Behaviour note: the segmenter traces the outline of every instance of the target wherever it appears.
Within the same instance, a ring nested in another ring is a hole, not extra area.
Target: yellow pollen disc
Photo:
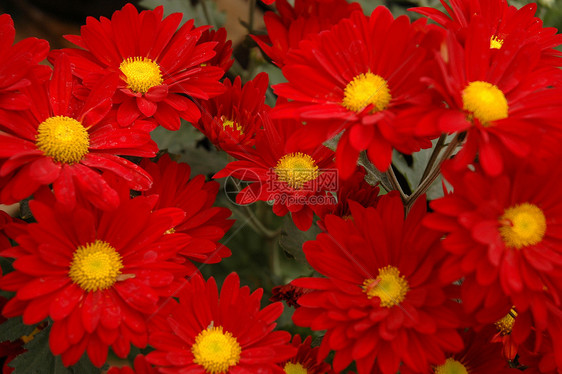
[[[163,233],[166,234],[172,234],[176,232],[175,228],[173,227],[169,229],[165,232]]]
[[[524,203],[509,208],[505,210],[503,215],[499,220],[500,225],[499,230],[501,236],[506,246],[506,247],[520,249],[524,247],[534,245],[542,241],[546,231],[546,219],[541,209],[533,204]]]
[[[307,369],[303,367],[300,363],[297,363],[287,362],[284,367],[284,370],[286,374],[308,374],[308,373]]]
[[[163,84],[162,74],[159,65],[147,57],[134,57],[132,58],[128,58],[120,64],[120,70],[125,75],[128,88],[137,93],[146,93],[151,88]]]
[[[490,39],[490,49],[501,49],[501,48],[503,45],[504,40],[496,36],[492,36]]]
[[[379,269],[379,273],[376,279],[369,278],[364,280],[362,288],[367,295],[369,299],[376,296],[380,298],[380,305],[389,308],[397,305],[404,300],[405,296],[409,289],[408,283],[404,277],[400,275],[400,271],[395,267],[390,265]]]
[[[466,367],[460,362],[452,358],[448,358],[443,365],[437,366],[435,369],[434,373],[437,374],[468,374],[468,371]]]
[[[64,116],[56,116],[48,118],[38,126],[36,138],[36,147],[40,150],[47,156],[51,157],[54,161],[67,164],[73,164],[79,162],[88,153],[89,145],[89,134],[82,124],[78,121],[72,118]]]
[[[312,157],[306,154],[300,152],[288,154],[279,159],[275,168],[275,171],[279,180],[287,183],[291,188],[300,189],[307,182],[316,179],[318,176],[318,167]]]
[[[194,357],[193,362],[203,367],[208,374],[220,374],[227,373],[230,367],[237,365],[240,360],[241,348],[235,337],[229,332],[223,332],[222,326],[215,327],[209,326],[208,328],[200,332],[196,338],[191,350]]]
[[[463,91],[462,95],[463,105],[463,109],[471,113],[471,115],[475,117],[485,126],[489,126],[492,121],[503,119],[508,117],[508,103],[502,91],[496,86],[488,82],[480,81],[475,81],[470,83]]]
[[[495,325],[497,329],[501,334],[502,335],[507,335],[511,333],[513,326],[515,322],[515,318],[517,317],[517,313],[514,309],[510,309],[512,310],[505,316],[496,322],[495,321]]]
[[[229,128],[232,130],[236,130],[238,132],[242,135],[243,134],[243,130],[241,126],[236,122],[226,119],[223,115],[222,120],[223,130],[226,131],[228,127]]]
[[[70,267],[69,275],[73,282],[80,286],[86,292],[102,290],[109,288],[116,282],[123,266],[120,254],[108,243],[97,239],[95,242],[77,248],[74,254]]]
[[[385,110],[392,98],[390,92],[387,81],[381,77],[369,72],[367,73],[358,75],[354,77],[352,81],[348,83],[344,90],[344,96],[342,104],[347,109],[355,112],[359,112],[365,108],[368,104],[373,104],[375,112]]]

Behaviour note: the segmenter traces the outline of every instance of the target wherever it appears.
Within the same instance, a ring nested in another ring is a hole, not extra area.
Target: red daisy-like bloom
[[[466,43],[462,46],[452,32],[448,34],[445,51],[435,55],[442,76],[437,80],[430,80],[433,87],[442,94],[449,108],[428,108],[426,118],[415,117],[417,135],[434,134],[436,130],[445,133],[467,133],[462,150],[455,156],[455,164],[459,169],[474,161],[476,155],[486,173],[493,176],[501,174],[506,159],[515,157],[522,160],[531,156],[538,161],[561,154],[558,146],[562,140],[562,120],[559,115],[562,101],[562,90],[548,88],[561,78],[560,70],[552,67],[539,67],[540,51],[535,43],[524,43],[524,35],[513,33],[506,36],[501,49],[491,49],[489,35],[482,17],[474,15],[469,26]]]
[[[560,374],[562,370],[559,365],[557,366],[555,355],[553,349],[552,340],[546,335],[537,337],[540,339],[530,339],[528,343],[522,346],[519,352],[518,361],[523,368],[525,373],[534,374]]]
[[[189,269],[175,262],[177,252],[185,238],[185,234],[166,234],[167,230],[175,226],[184,215],[181,210],[171,208],[154,210],[155,198],[139,197],[121,202],[118,208],[109,212],[92,209],[90,204],[78,205],[73,211],[61,210],[50,193],[45,190],[38,192],[29,206],[37,222],[26,225],[24,233],[13,238],[20,245],[1,252],[2,256],[15,258],[13,265],[15,271],[4,276],[0,281],[1,289],[17,292],[3,309],[3,314],[9,318],[22,315],[24,324],[35,324],[49,317],[53,321],[49,337],[50,348],[53,354],[62,356],[62,362],[67,366],[75,364],[86,350],[92,363],[99,368],[105,363],[109,346],[120,357],[127,357],[131,344],[143,348],[148,343],[147,318],[157,311],[159,303],[174,293]]]
[[[538,43],[541,53],[541,58],[544,63],[556,66],[562,65],[562,53],[554,48],[562,44],[562,34],[557,34],[557,29],[553,27],[543,29],[543,21],[534,15],[538,7],[536,3],[527,4],[519,9],[512,5],[510,6],[506,0],[450,0],[450,5],[441,0],[447,14],[437,9],[429,7],[419,7],[408,9],[427,16],[447,29],[454,32],[459,41],[464,45],[470,32],[469,27],[472,16],[477,15],[481,16],[484,22],[485,35],[489,42],[489,49],[501,49],[505,39],[509,35],[515,33],[525,36],[520,43],[524,44],[527,42]]]
[[[296,287],[291,284],[285,284],[287,285],[276,286],[272,288],[272,295],[269,300],[272,302],[282,301],[286,302],[289,307],[299,308],[298,300],[301,296],[308,292],[309,290],[300,287]]]
[[[326,147],[321,146],[312,151],[307,151],[287,143],[289,136],[303,127],[301,122],[293,120],[272,120],[264,113],[264,129],[258,132],[256,139],[255,148],[244,148],[240,150],[232,150],[228,153],[239,160],[231,162],[222,170],[215,174],[214,178],[221,178],[231,176],[244,181],[253,182],[239,192],[236,197],[236,204],[248,204],[259,200],[264,201],[273,201],[273,212],[279,216],[285,216],[289,211],[297,228],[304,231],[308,230],[312,224],[313,218],[312,205],[333,202],[333,196],[326,196],[326,191],[334,191],[337,186],[337,172],[333,167],[333,152]]]
[[[202,116],[198,123],[194,123],[195,127],[201,131],[217,148],[227,150],[241,147],[250,147],[254,145],[256,132],[263,127],[263,113],[268,111],[270,107],[264,103],[268,84],[268,73],[260,73],[253,80],[249,81],[242,87],[241,79],[238,75],[233,82],[227,79],[223,82],[226,90],[223,94],[206,101],[201,101]]]
[[[221,68],[224,72],[228,71],[234,62],[232,55],[232,41],[227,39],[227,33],[225,28],[223,26],[217,30],[211,29],[204,30],[197,44],[202,44],[208,42],[212,42],[216,43],[214,48],[215,56],[203,64],[207,65],[216,66]]]
[[[76,68],[74,73],[89,87],[99,80],[101,76],[111,73],[118,73],[121,78],[118,84],[114,101],[118,106],[117,120],[121,126],[130,126],[136,119],[150,118],[169,130],[177,130],[180,126],[180,117],[194,123],[200,118],[200,112],[196,104],[189,98],[207,99],[223,92],[223,87],[219,80],[224,74],[224,70],[216,66],[206,65],[214,55],[215,42],[199,43],[202,32],[209,27],[193,28],[193,20],[186,21],[181,28],[177,29],[182,19],[182,14],[175,13],[163,19],[163,9],[161,5],[152,11],[144,11],[139,14],[133,4],[126,4],[122,10],[114,12],[111,20],[102,17],[99,21],[91,17],[87,18],[86,25],[81,27],[81,36],[65,36],[68,40],[83,49],[62,49],[68,55]]]
[[[321,229],[326,230],[323,221],[326,215],[331,214],[344,218],[348,218],[352,215],[349,206],[349,201],[354,201],[365,207],[375,207],[378,200],[380,189],[377,185],[372,185],[365,181],[366,172],[362,166],[357,166],[356,170],[348,180],[340,180],[337,190],[337,202],[334,204],[326,204],[314,206],[313,209],[319,219],[316,223]]]
[[[514,361],[516,357],[518,349],[518,345],[513,338],[512,332],[515,321],[517,317],[517,312],[513,307],[506,315],[494,323],[497,331],[495,335],[491,339],[492,342],[501,342],[503,347],[502,354],[505,359],[509,361]]]
[[[415,203],[406,218],[400,198],[396,193],[381,196],[376,208],[365,208],[354,202],[349,202],[353,219],[346,220],[329,214],[324,221],[327,231],[318,235],[315,241],[306,242],[303,248],[307,259],[312,267],[327,278],[302,278],[294,280],[292,284],[314,290],[301,297],[298,301],[301,306],[295,310],[293,317],[295,324],[318,330],[327,330],[320,347],[320,358],[325,357],[330,350],[336,350],[332,367],[337,372],[343,371],[354,359],[359,374],[373,373],[378,368],[385,374],[396,374],[401,362],[415,372],[426,372],[430,366],[445,362],[445,352],[456,352],[462,350],[463,342],[456,329],[461,326],[458,303],[451,299],[457,297],[454,285],[442,286],[435,270],[440,267],[445,254],[440,245],[440,235],[423,228],[420,223],[426,213],[425,199],[421,198]]]
[[[494,326],[488,326],[477,332],[473,329],[463,330],[460,333],[464,343],[465,348],[461,351],[448,357],[443,363],[436,365],[425,371],[428,374],[432,373],[439,374],[465,373],[492,374],[496,373],[501,374],[518,373],[518,370],[510,368],[507,361],[503,357],[501,353],[502,349],[502,345],[498,343],[489,342],[495,332]],[[416,373],[405,366],[399,371],[404,374],[411,374]]]
[[[179,302],[171,299],[161,313],[153,319],[153,328],[150,332],[149,342],[156,350],[147,355],[147,360],[158,367],[160,373],[228,374],[255,373],[285,373],[277,364],[295,355],[296,349],[289,344],[290,334],[284,331],[273,331],[276,325],[275,320],[281,315],[283,308],[282,303],[273,303],[260,310],[260,302],[263,292],[261,288],[251,294],[247,286],[240,288],[240,281],[237,273],[231,273],[225,280],[219,295],[215,280],[211,277],[206,283],[199,274],[192,278],[189,282],[178,294]]]
[[[11,247],[11,243],[8,236],[6,235],[5,230],[6,227],[13,222],[13,218],[5,212],[1,210],[0,211],[0,250],[6,249]],[[2,274],[2,270],[0,267],[0,275]]]
[[[119,368],[115,367],[110,367],[106,374],[156,374],[158,373],[156,369],[146,361],[146,356],[139,354],[134,358],[133,368],[128,366],[124,366]]]
[[[493,322],[507,313],[513,304],[519,313],[530,307],[536,316],[544,316],[546,312],[544,302],[528,305],[534,293],[549,295],[554,300],[558,300],[560,278],[559,273],[562,268],[562,249],[558,245],[562,212],[557,196],[553,194],[562,184],[562,173],[554,172],[543,175],[524,168],[494,178],[484,175],[478,167],[475,171],[467,169],[461,172],[452,172],[447,165],[443,169],[444,176],[454,189],[454,193],[431,202],[432,213],[424,221],[425,226],[443,232],[447,235],[442,246],[450,253],[440,275],[445,282],[454,281],[463,277],[463,303],[470,312],[485,306],[487,318],[482,317],[480,322]],[[513,303],[515,297],[522,294],[526,296],[516,298],[525,305]],[[537,321],[544,331],[546,321]],[[542,181],[530,187],[530,180]]]
[[[251,35],[266,55],[279,67],[283,67],[286,54],[291,49],[298,47],[299,42],[307,37],[328,29],[342,19],[350,16],[353,11],[361,11],[361,6],[357,3],[348,3],[344,0],[296,0],[293,7],[287,0],[280,0],[275,4],[279,14],[272,12],[265,12],[264,21],[267,31],[267,35]]]
[[[153,186],[148,190],[143,192],[144,196],[157,195],[159,199],[154,207],[158,209],[172,207],[182,209],[185,213],[185,217],[174,226],[172,231],[189,235],[178,254],[182,255],[191,260],[204,263],[219,263],[223,258],[231,255],[231,251],[225,246],[218,242],[232,226],[235,221],[228,219],[232,212],[227,208],[213,206],[220,187],[216,181],[205,181],[205,176],[197,175],[190,179],[191,170],[189,164],[172,161],[169,154],[165,154],[155,163],[145,159],[140,165],[151,175],[154,181]]]
[[[300,117],[306,120],[318,120],[307,125],[301,133],[294,136],[309,143],[319,144],[346,129],[337,145],[336,162],[342,178],[347,179],[355,169],[359,152],[366,150],[369,158],[379,170],[385,171],[391,162],[393,148],[408,154],[432,145],[427,139],[417,137],[412,133],[399,133],[393,125],[393,120],[397,113],[410,107],[427,105],[434,99],[431,92],[419,79],[435,62],[428,60],[424,40],[442,32],[425,32],[424,21],[411,24],[407,16],[401,16],[395,19],[387,8],[380,6],[375,9],[370,17],[355,11],[350,18],[344,19],[330,29],[300,43],[298,47],[287,54],[282,72],[288,81],[274,86],[275,94],[293,101],[285,105],[277,105],[272,112],[273,117]]]
[[[289,360],[279,365],[284,369],[285,374],[297,374],[301,373],[312,374],[322,374],[333,373],[330,364],[323,361],[318,358],[318,347],[311,348],[312,337],[308,335],[303,342],[301,338],[297,333],[292,339],[291,344],[298,349],[296,355]]]
[[[86,95],[83,101],[77,99],[76,92],[82,88],[72,76],[69,60],[63,55],[55,64],[53,78],[44,84],[37,83],[22,89],[34,104],[27,110],[0,113],[0,159],[4,159],[1,165],[0,176],[11,176],[0,188],[0,201],[7,204],[18,202],[34,193],[40,186],[52,184],[57,201],[71,209],[76,203],[77,189],[86,198],[102,209],[114,209],[118,204],[118,194],[109,186],[101,175],[100,171],[111,171],[127,182],[130,188],[141,190],[149,188],[152,182],[149,175],[135,164],[117,155],[153,157],[158,149],[147,131],[153,127],[140,122],[127,130],[116,126],[115,113],[110,111],[112,103],[110,98],[119,78],[115,75],[107,76]]]
[[[11,17],[7,14],[0,14],[0,109],[17,110],[28,108],[32,101],[19,91],[22,87],[30,86],[32,80],[47,80],[51,73],[50,67],[43,65],[38,64],[46,58],[49,50],[49,45],[47,41],[34,38],[28,38],[14,44],[15,30]]]
[[[446,165],[444,175],[453,188],[455,192],[430,203],[434,212],[425,218],[424,225],[445,233],[443,247],[450,253],[441,269],[441,278],[445,281],[452,281],[462,278],[462,300],[466,310],[474,314],[480,322],[493,322],[505,316],[514,305],[518,315],[512,331],[516,344],[521,344],[533,330],[540,332],[548,330],[555,335],[560,335],[554,326],[562,325],[561,301],[562,297],[562,250],[559,244],[561,228],[562,207],[557,196],[551,192],[556,191],[562,183],[562,173],[552,170],[546,174],[539,174],[527,168],[518,169],[494,178],[484,175],[480,169],[452,173]],[[562,353],[562,341],[558,336],[552,339],[560,343],[559,348]],[[528,185],[532,180],[541,180],[538,184]]]

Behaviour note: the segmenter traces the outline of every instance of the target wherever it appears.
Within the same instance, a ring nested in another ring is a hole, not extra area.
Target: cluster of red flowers
[[[110,18],[88,18],[79,35],[65,36],[75,47],[51,51],[47,42],[32,37],[14,44],[15,32],[11,17],[0,14],[0,204],[13,204],[28,199],[33,222],[15,220],[0,211],[0,256],[13,260],[0,279],[0,289],[10,294],[2,308],[3,318],[22,317],[23,324],[41,326],[35,333],[48,334],[49,350],[67,366],[75,365],[85,353],[96,368],[105,365],[110,348],[120,358],[128,358],[132,346],[147,350],[135,357],[134,368],[111,368],[108,373],[236,373],[323,374],[355,370],[358,374],[515,372],[562,373],[562,201],[555,193],[562,185],[562,172],[549,167],[562,156],[562,53],[556,50],[562,40],[556,29],[544,28],[533,4],[518,9],[503,0],[442,0],[446,13],[430,8],[412,8],[418,19],[412,23],[406,14],[396,18],[382,5],[366,16],[358,4],[340,0],[277,0],[277,12],[265,13],[266,34],[251,37],[287,80],[272,87],[278,99],[274,107],[265,103],[270,78],[263,72],[246,82],[224,77],[232,65],[232,46],[224,30],[182,21],[182,13],[164,17],[163,7],[140,12],[129,3]],[[220,241],[233,224],[230,209],[215,205],[220,183],[192,173],[189,166],[160,151],[150,134],[158,126],[177,131],[183,118],[233,160],[213,178],[233,177],[249,184],[236,193],[236,205],[270,201],[274,215],[290,217],[298,229],[305,231],[316,225],[321,233],[301,248],[316,275],[295,279],[286,287],[276,288],[274,298],[295,307],[293,322],[298,326],[325,333],[319,345],[275,328],[284,307],[278,300],[262,307],[262,289],[251,292],[235,272],[227,276],[219,290],[215,278],[204,279],[196,264],[216,264],[232,254]],[[407,195],[394,175],[393,156],[433,147],[434,153],[417,189]],[[424,192],[440,173],[446,179],[445,196],[427,203]],[[3,347],[11,357],[25,351],[20,339]]]

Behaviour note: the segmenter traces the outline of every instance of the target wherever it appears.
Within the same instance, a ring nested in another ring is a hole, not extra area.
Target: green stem
[[[389,179],[387,174],[379,171],[368,159],[366,152],[361,152],[359,156],[359,163],[365,168],[367,172],[373,176],[375,180],[379,182],[382,187],[388,192],[392,191],[394,189],[390,180]]]
[[[248,206],[244,206],[247,213],[246,215],[255,231],[259,233],[263,236],[269,239],[277,237],[281,233],[281,229],[276,230],[272,230],[266,227],[256,215],[252,209]]]
[[[206,0],[201,0],[200,2],[202,7],[203,13],[208,25],[210,25],[214,27],[216,27],[216,26],[213,20],[207,7]]]
[[[403,190],[398,181],[391,164],[388,169],[386,173],[391,183],[393,190],[397,190],[400,194],[403,203],[406,203],[408,197],[403,191]]]
[[[257,0],[249,0],[249,9],[248,28],[248,34],[253,34],[254,28],[254,15],[255,11],[256,3]]]
[[[447,136],[446,134],[442,134],[438,140],[431,155],[427,165],[422,176],[420,180],[420,183],[424,180],[432,169],[435,162],[443,146]]]
[[[456,148],[459,144],[459,138],[460,134],[456,134],[452,141],[448,144],[446,149],[439,161],[428,174],[428,175],[420,184],[414,191],[406,200],[406,211],[408,211],[416,200],[420,196],[427,191],[440,174],[440,167],[443,162],[451,157]]]

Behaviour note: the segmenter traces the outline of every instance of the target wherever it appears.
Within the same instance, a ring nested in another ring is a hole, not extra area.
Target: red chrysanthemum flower
[[[560,374],[562,371],[559,364],[557,367],[555,355],[553,351],[552,340],[546,335],[537,337],[540,339],[530,339],[528,343],[521,347],[519,352],[518,361],[526,374]]]
[[[518,314],[516,310],[513,307],[505,316],[495,322],[494,325],[496,328],[496,334],[492,337],[491,342],[501,342],[503,347],[502,354],[505,359],[509,361],[514,361],[516,357],[518,349],[518,345],[513,338],[512,331],[514,324]]]
[[[11,243],[8,236],[6,235],[5,230],[6,227],[13,222],[13,218],[5,212],[1,210],[0,211],[0,250],[6,249],[11,247]],[[2,274],[2,270],[0,267],[0,275]]]
[[[156,209],[172,207],[182,209],[185,213],[185,217],[175,225],[171,231],[190,235],[183,244],[178,254],[194,261],[205,263],[219,263],[223,258],[231,255],[231,251],[225,246],[218,242],[232,226],[235,221],[228,219],[232,212],[227,208],[213,206],[220,187],[216,181],[205,181],[205,176],[197,175],[190,179],[191,170],[189,164],[173,162],[168,154],[164,154],[155,164],[147,159],[142,161],[141,165],[152,177],[154,181],[153,186],[148,190],[143,192],[144,196],[157,195]]]
[[[133,368],[128,366],[116,367],[110,367],[106,374],[156,374],[158,373],[156,369],[146,361],[146,357],[140,354],[135,357],[133,364]]]
[[[19,110],[28,108],[31,103],[30,99],[19,91],[23,87],[29,86],[32,80],[38,80],[45,81],[50,75],[51,71],[49,67],[44,65],[39,65],[39,63],[46,58],[49,50],[49,45],[47,41],[34,38],[28,38],[14,44],[15,30],[11,17],[7,14],[0,14],[0,110],[4,109],[11,110]]]
[[[462,300],[466,310],[475,314],[479,322],[493,322],[504,317],[513,306],[518,313],[512,332],[516,344],[521,344],[533,330],[540,332],[548,330],[554,335],[560,335],[554,326],[562,326],[562,276],[562,250],[559,245],[562,211],[558,196],[552,193],[562,185],[562,173],[552,170],[547,174],[538,174],[524,167],[494,178],[485,175],[478,169],[452,173],[445,166],[444,175],[454,188],[455,192],[430,203],[434,213],[425,218],[424,225],[445,233],[443,247],[450,253],[441,270],[441,278],[445,281],[452,281],[462,278]],[[554,340],[562,353],[562,339],[557,336]],[[529,186],[532,180],[541,182]]]
[[[223,27],[216,30],[212,29],[208,29],[203,32],[197,44],[204,44],[202,43],[212,42],[216,43],[214,48],[215,56],[203,64],[220,67],[225,72],[227,72],[233,64],[234,60],[232,57],[232,41],[227,39],[227,33],[225,28]]]
[[[299,42],[307,37],[328,29],[344,18],[349,17],[353,11],[361,11],[361,6],[357,3],[349,3],[344,0],[296,0],[293,7],[287,0],[279,0],[275,5],[279,14],[272,12],[265,12],[264,21],[267,31],[267,35],[251,35],[266,55],[279,67],[283,67],[286,54],[291,49],[298,47]]]
[[[554,48],[562,44],[562,34],[557,34],[557,29],[553,27],[543,28],[543,21],[534,15],[538,7],[536,3],[527,4],[519,9],[512,5],[510,6],[506,0],[450,0],[450,5],[441,0],[447,14],[437,9],[428,7],[419,7],[408,9],[427,16],[447,29],[455,33],[458,40],[464,45],[470,33],[469,26],[471,19],[474,15],[481,16],[484,22],[485,37],[489,40],[489,49],[501,49],[506,37],[514,33],[525,36],[520,42],[522,46],[529,42],[538,44],[541,51],[541,58],[544,63],[556,66],[562,65],[562,53]]]
[[[299,374],[303,373],[308,374],[322,374],[333,373],[330,364],[323,361],[318,358],[318,347],[311,347],[312,337],[308,335],[303,342],[301,338],[297,333],[292,339],[291,344],[298,349],[298,350],[295,356],[280,365],[284,370],[285,374]]]
[[[337,197],[337,202],[333,204],[327,204],[314,206],[313,209],[319,219],[316,223],[322,230],[326,230],[323,221],[326,215],[331,214],[344,218],[348,218],[352,215],[349,206],[349,201],[354,201],[365,207],[375,207],[378,200],[380,189],[377,185],[370,185],[365,179],[366,174],[365,169],[361,166],[357,166],[356,170],[349,179],[339,181],[336,197]]]
[[[177,252],[185,238],[184,234],[166,234],[167,230],[175,226],[184,214],[181,210],[171,208],[154,210],[155,198],[139,197],[121,202],[118,209],[109,212],[92,209],[90,205],[78,205],[73,211],[61,210],[50,193],[44,190],[36,193],[36,199],[30,202],[30,208],[37,222],[26,225],[24,233],[13,238],[20,245],[1,252],[2,256],[15,258],[13,265],[15,271],[4,276],[0,281],[0,288],[17,293],[3,308],[3,314],[9,318],[22,315],[24,324],[35,324],[49,317],[53,321],[49,337],[50,348],[54,355],[61,355],[64,366],[74,365],[86,350],[92,363],[99,367],[105,363],[109,346],[120,357],[127,357],[131,344],[141,348],[146,346],[148,337],[146,320],[156,311],[160,302],[174,293],[187,271],[186,267],[175,262]]]
[[[271,291],[272,295],[269,300],[272,302],[282,301],[286,302],[289,307],[299,308],[298,300],[301,296],[310,291],[309,290],[289,284],[284,285],[278,286],[273,287]]]
[[[240,288],[240,281],[237,273],[231,273],[225,280],[219,295],[215,280],[211,277],[206,283],[201,276],[197,275],[176,295],[179,301],[171,299],[159,315],[154,318],[149,340],[155,350],[147,355],[147,360],[158,367],[160,373],[234,374],[239,373],[273,373],[284,374],[283,370],[276,364],[290,358],[297,350],[289,344],[290,334],[284,331],[273,331],[276,325],[275,320],[281,315],[283,308],[282,303],[273,303],[260,310],[260,302],[263,292],[262,288],[252,293],[247,286]]]
[[[292,281],[294,285],[314,290],[299,298],[300,306],[293,315],[294,324],[327,331],[321,343],[320,357],[325,357],[330,350],[336,350],[332,367],[337,372],[343,371],[354,359],[359,374],[374,373],[377,366],[385,374],[396,374],[401,362],[415,372],[426,372],[430,366],[445,362],[445,352],[457,352],[464,346],[456,328],[460,326],[459,304],[451,299],[456,296],[455,286],[443,286],[438,278],[436,269],[440,267],[445,254],[440,245],[440,235],[423,228],[420,223],[426,213],[425,198],[419,198],[405,218],[400,196],[391,193],[381,197],[376,208],[365,208],[354,202],[349,202],[353,219],[346,220],[329,214],[324,221],[327,231],[318,235],[315,241],[306,242],[303,248],[307,259],[312,267],[327,278],[303,278]]]
[[[189,98],[207,99],[223,92],[223,87],[219,80],[224,74],[222,68],[206,64],[214,55],[215,42],[199,43],[202,32],[209,27],[192,28],[194,21],[190,20],[177,29],[182,19],[182,13],[175,13],[163,19],[163,9],[161,5],[152,11],[144,11],[139,14],[133,4],[126,4],[121,11],[116,11],[110,20],[103,17],[99,21],[91,17],[87,18],[86,25],[81,27],[81,36],[65,36],[68,40],[83,49],[63,49],[75,66],[75,74],[89,87],[99,80],[101,76],[111,73],[118,73],[121,77],[114,100],[118,107],[117,119],[121,126],[128,126],[138,119],[147,118],[170,130],[177,130],[180,126],[180,117],[195,123],[201,115],[197,105]]]
[[[561,291],[551,287],[562,265],[562,251],[557,244],[560,230],[562,211],[557,197],[550,192],[562,185],[562,173],[554,172],[543,175],[524,168],[494,178],[484,175],[479,168],[474,171],[468,169],[459,173],[452,173],[447,166],[443,170],[447,181],[454,187],[454,192],[431,202],[434,212],[425,219],[424,225],[447,234],[442,244],[450,254],[440,276],[448,282],[464,277],[463,286],[479,287],[481,291],[466,293],[470,300],[463,300],[471,311],[486,300],[486,309],[490,310],[490,303],[495,299],[500,305],[506,303],[506,295],[512,296],[519,293],[554,292],[551,296],[557,300],[556,292]],[[501,308],[501,314],[494,315],[494,320],[505,315],[513,304]],[[529,186],[530,180],[541,180],[537,185]],[[518,311],[524,310],[515,305]]]
[[[521,160],[528,158],[539,161],[560,154],[559,145],[562,140],[562,120],[559,115],[562,101],[562,90],[549,88],[562,76],[557,68],[539,66],[540,52],[536,44],[523,42],[524,36],[514,32],[506,36],[501,49],[491,49],[488,32],[481,16],[473,16],[469,25],[466,43],[462,46],[452,32],[448,34],[445,51],[435,56],[441,72],[439,80],[431,80],[432,86],[442,94],[449,108],[428,108],[426,118],[415,118],[418,135],[434,134],[436,130],[445,133],[463,133],[462,138],[466,137],[463,147],[455,157],[455,164],[459,169],[474,161],[476,155],[486,173],[493,176],[501,174],[506,159],[515,157]]]
[[[407,16],[401,16],[395,19],[387,8],[380,6],[369,17],[355,11],[350,18],[341,21],[329,30],[301,43],[287,55],[282,71],[288,81],[274,86],[275,94],[294,101],[274,107],[272,117],[301,117],[309,122],[302,132],[294,136],[302,142],[319,144],[346,129],[338,143],[336,154],[336,163],[343,179],[347,179],[355,169],[359,152],[366,150],[370,160],[380,171],[385,171],[391,162],[393,148],[408,154],[432,145],[427,139],[416,137],[414,133],[401,133],[393,126],[393,120],[397,113],[405,109],[429,104],[433,99],[432,94],[420,80],[425,71],[431,67],[423,40],[429,34],[423,31],[422,23],[411,24]]]
[[[37,83],[22,89],[34,104],[27,110],[0,113],[0,159],[6,159],[1,165],[0,176],[12,176],[0,188],[0,202],[5,203],[15,203],[33,194],[40,186],[52,184],[57,201],[71,209],[75,204],[78,191],[87,199],[102,209],[114,209],[118,204],[118,195],[106,182],[99,171],[110,171],[126,181],[130,188],[140,190],[148,189],[152,183],[149,175],[135,164],[117,155],[153,157],[158,148],[150,137],[149,130],[153,126],[146,126],[140,121],[133,127],[126,129],[119,128],[116,124],[114,112],[110,112],[112,103],[110,97],[117,83],[117,75],[107,76],[86,95],[83,101],[77,99],[76,92],[82,88],[72,76],[69,60],[62,56],[56,61],[53,78],[44,84]]]
[[[428,374],[434,373],[437,374],[466,374],[471,373],[492,374],[496,373],[501,374],[518,373],[518,370],[510,368],[508,363],[501,354],[502,348],[501,344],[490,341],[495,331],[494,326],[488,326],[477,332],[473,329],[463,330],[460,333],[464,343],[465,348],[461,351],[453,355],[448,356],[442,364],[435,365],[424,372]],[[404,374],[410,374],[417,373],[405,367],[399,371]]]
[[[250,147],[254,145],[256,132],[263,127],[263,113],[268,111],[270,107],[264,103],[268,84],[268,73],[260,73],[253,80],[249,81],[242,87],[240,78],[238,75],[233,82],[227,79],[223,82],[226,90],[223,94],[201,103],[202,116],[198,123],[192,124],[198,129],[219,149],[227,150],[243,147]]]
[[[304,126],[300,122],[293,120],[278,120],[273,122],[264,113],[264,129],[260,131],[256,137],[255,147],[229,151],[229,154],[240,160],[231,162],[222,170],[217,173],[213,178],[220,178],[231,176],[251,183],[237,194],[236,199],[237,204],[248,204],[259,200],[264,201],[273,201],[273,212],[279,216],[285,216],[289,211],[297,228],[304,231],[308,230],[312,224],[313,216],[312,205],[330,203],[334,200],[331,196],[327,196],[325,191],[334,191],[337,186],[337,173],[333,166],[333,152],[326,147],[321,146],[312,151],[307,151],[287,143],[289,136]]]

